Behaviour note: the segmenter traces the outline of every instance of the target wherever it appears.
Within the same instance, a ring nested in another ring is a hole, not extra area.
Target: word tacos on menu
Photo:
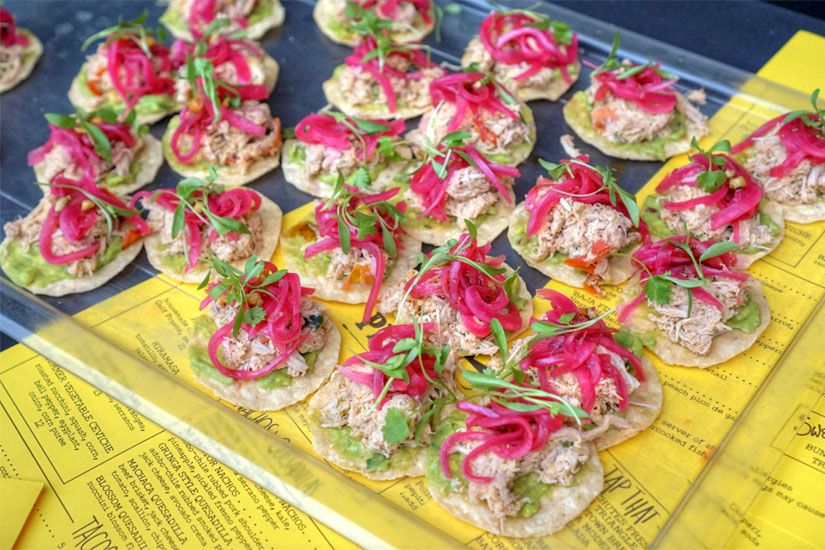
[[[176,190],[164,189],[136,193],[132,200],[133,207],[139,200],[149,212],[147,222],[154,230],[145,243],[148,258],[153,267],[172,278],[183,282],[194,283],[201,281],[210,267],[209,258],[213,255],[219,260],[239,269],[252,257],[270,258],[276,249],[280,233],[282,212],[278,205],[254,190],[243,188],[225,188],[215,183],[214,172],[205,181],[198,178],[187,178],[179,182]]]
[[[783,210],[775,203],[764,198],[764,192],[755,182],[747,169],[733,159],[729,142],[725,140],[705,151],[694,141],[692,145],[697,151],[690,158],[692,162],[669,173],[656,188],[656,193],[647,197],[642,207],[642,215],[653,238],[658,239],[668,238],[685,233],[694,235],[701,239],[736,243],[738,247],[735,251],[737,269],[744,269],[776,248],[782,240],[784,231]]]
[[[533,311],[532,300],[524,282],[504,261],[504,256],[493,257],[487,256],[491,245],[479,246],[475,234],[475,227],[469,222],[470,232],[418,258],[419,267],[410,273],[409,281],[388,286],[382,295],[378,310],[385,315],[395,313],[395,322],[405,323],[415,320],[424,323],[435,323],[435,329],[427,332],[427,341],[436,346],[449,345],[457,356],[495,354],[496,347],[490,324],[496,319],[511,336],[526,328]]]
[[[450,74],[435,80],[430,84],[430,89],[434,110],[424,115],[419,123],[418,129],[409,133],[407,138],[413,142],[438,143],[447,135],[458,131],[469,134],[464,143],[474,146],[486,159],[499,164],[517,166],[528,158],[536,142],[536,128],[532,112],[529,107],[515,98],[505,87],[489,75],[475,72]]]
[[[597,294],[601,293],[599,284],[620,284],[632,275],[633,269],[629,255],[648,234],[634,197],[620,187],[609,170],[589,165],[587,156],[581,155],[571,160],[564,160],[558,165],[539,161],[549,172],[553,180],[540,176],[536,184],[528,193],[525,201],[517,207],[510,220],[508,234],[511,245],[530,265],[548,276],[570,285],[586,289]]]
[[[422,245],[403,231],[405,203],[394,205],[387,201],[399,192],[397,188],[374,194],[369,194],[358,188],[344,183],[340,175],[334,193],[328,201],[315,201],[313,210],[302,220],[285,231],[282,243],[286,264],[290,270],[298,272],[304,280],[315,287],[318,298],[347,303],[366,303],[362,322],[369,322],[382,288],[402,280],[412,270]]]
[[[435,328],[433,323],[389,326],[375,333],[369,340],[369,350],[348,359],[310,401],[309,415],[313,446],[321,457],[342,468],[358,472],[371,479],[393,479],[405,476],[419,476],[425,473],[427,448],[431,441],[433,430],[432,420],[437,411],[453,398],[455,366],[447,346],[439,348],[425,344],[424,333]]]
[[[160,20],[174,37],[190,41],[202,34],[207,34],[209,27],[218,24],[227,26],[227,31],[231,33],[242,31],[251,39],[259,39],[270,29],[280,26],[284,22],[285,11],[279,0],[171,0],[167,9],[161,17]]]
[[[407,119],[424,114],[431,109],[430,82],[445,74],[445,70],[431,61],[428,47],[418,43],[404,44],[393,44],[386,35],[365,35],[344,63],[335,69],[332,77],[323,83],[323,91],[328,101],[349,116],[367,119]]]
[[[637,275],[626,285],[617,302],[619,323],[668,364],[704,368],[729,360],[750,347],[770,322],[770,309],[760,282],[746,273],[735,270],[737,244],[728,242],[701,241],[691,236],[682,236],[644,245],[634,255],[634,262],[639,268]]]
[[[274,89],[279,73],[279,67],[276,61],[262,49],[259,43],[249,39],[232,36],[221,33],[225,26],[211,25],[208,30],[210,34],[198,35],[198,40],[191,42],[176,40],[172,45],[170,56],[177,71],[177,79],[175,85],[177,103],[180,109],[187,105],[197,94],[186,74],[196,68],[188,63],[190,58],[195,59],[201,58],[209,62],[214,68],[214,75],[217,80],[233,87],[252,85],[265,86],[269,94]],[[229,20],[223,19],[224,24]]]
[[[4,229],[6,237],[0,246],[0,266],[12,281],[33,293],[56,296],[88,291],[101,286],[123,270],[139,253],[142,248],[144,236],[150,233],[150,227],[140,218],[139,212],[128,209],[128,197],[118,197],[109,191],[96,186],[93,180],[83,174],[79,181],[57,174],[47,185],[48,191],[35,209],[26,216],[5,224]]]
[[[85,175],[99,186],[120,194],[131,193],[153,181],[163,161],[160,141],[150,134],[147,127],[136,122],[136,111],[132,109],[123,121],[118,121],[118,115],[112,109],[105,107],[88,113],[79,108],[76,114],[71,116],[49,113],[45,115],[50,132],[48,141],[28,154],[28,164],[33,167],[37,180],[43,182],[49,182],[58,175],[77,180]]]
[[[688,151],[692,140],[701,138],[709,133],[707,118],[683,95],[672,87],[679,81],[677,77],[651,62],[641,65],[620,61],[616,56],[619,45],[619,36],[617,32],[609,58],[591,74],[591,85],[584,91],[577,92],[564,107],[563,111],[566,122],[580,138],[611,157],[638,160],[664,160],[677,154]]]
[[[416,238],[433,245],[440,245],[451,239],[456,239],[467,230],[469,221],[478,229],[477,237],[481,244],[490,242],[506,229],[510,214],[515,206],[514,183],[520,173],[517,168],[496,163],[488,160],[473,146],[464,144],[464,140],[473,137],[469,132],[455,131],[445,135],[435,144],[425,140],[416,147],[419,160],[412,174],[402,174],[395,180],[401,191],[399,196],[408,202],[406,230]],[[391,147],[387,147],[386,154],[391,155]],[[430,118],[429,126],[433,125],[434,119]]]
[[[475,64],[481,72],[491,73],[509,89],[513,90],[521,101],[541,99],[556,101],[569,89],[579,76],[581,65],[578,59],[578,37],[567,24],[551,20],[548,16],[526,9],[516,9],[491,13],[481,24],[478,37],[473,38],[467,46],[461,61],[465,69]]]
[[[190,365],[196,379],[219,397],[236,405],[259,411],[277,410],[301,401],[314,391],[326,380],[337,364],[341,341],[339,332],[326,308],[311,298],[313,290],[302,286],[298,275],[277,269],[272,263],[263,261],[254,256],[247,261],[242,270],[236,269],[212,256],[210,260],[217,279],[209,285],[209,273],[199,288],[207,288],[207,296],[201,304],[201,309],[209,308],[208,314],[194,319],[189,348]]]
[[[39,39],[32,33],[25,29],[16,27],[14,16],[8,11],[0,6],[0,94],[14,87],[28,77],[42,54],[43,46]]]
[[[580,407],[589,417],[582,420],[582,439],[593,442],[598,451],[617,444],[639,433],[652,424],[662,408],[662,384],[653,365],[642,353],[643,344],[629,332],[608,327],[603,319],[611,310],[599,316],[593,308],[582,308],[559,292],[547,289],[539,289],[536,295],[550,301],[553,308],[531,324],[532,337],[517,341],[503,365],[499,376],[510,370],[517,379],[527,378],[530,384],[550,393],[557,393],[573,406]]]
[[[392,155],[392,160],[384,155],[379,144],[388,140],[391,146],[399,141],[398,137],[405,129],[404,121],[368,120],[347,117],[341,113],[330,111],[323,111],[306,116],[294,128],[295,139],[285,139],[282,156],[282,163],[285,180],[299,189],[316,197],[330,197],[334,192],[339,173],[343,175],[345,183],[374,192],[383,191],[392,183],[393,179],[406,165],[412,153],[406,152],[400,156]]]
[[[173,170],[185,177],[206,177],[210,172],[209,165],[216,165],[217,182],[226,185],[245,185],[279,166],[281,142],[280,119],[272,117],[268,105],[262,101],[268,97],[269,91],[265,85],[232,86],[217,78],[215,67],[207,58],[190,58],[187,63],[186,76],[195,95],[178,115],[172,118],[162,138],[164,156]]]
[[[106,106],[119,114],[135,109],[138,122],[150,124],[177,110],[175,98],[175,76],[169,48],[161,44],[163,31],[157,33],[142,26],[147,16],[146,12],[132,21],[122,21],[89,37],[83,45],[83,50],[98,39],[104,39],[98,46],[96,52],[88,57],[73,80],[68,95],[75,108],[91,112]]]
[[[825,219],[825,110],[818,107],[819,88],[810,95],[813,112],[799,110],[772,119],[753,132],[746,140],[733,147],[732,151],[765,192],[765,196],[776,203],[781,209],[786,221],[798,223],[810,223]]]
[[[556,532],[585,510],[603,489],[603,470],[594,445],[584,440],[580,429],[566,425],[565,417],[584,418],[584,412],[553,393],[544,391],[525,380],[519,383],[498,378],[489,369],[483,373],[467,370],[461,372],[475,393],[454,405],[449,405],[435,413],[435,431],[427,458],[427,476],[430,492],[435,501],[450,514],[489,532],[512,537],[540,537]]]
[[[432,31],[435,24],[435,5],[429,0],[318,0],[313,11],[313,16],[320,30],[333,41],[350,46],[355,46],[362,35],[374,29],[386,29],[391,40],[398,43],[403,43],[421,40]]]

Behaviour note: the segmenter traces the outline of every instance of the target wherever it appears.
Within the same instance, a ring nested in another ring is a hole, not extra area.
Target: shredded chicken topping
[[[755,139],[752,149],[744,164],[763,189],[769,199],[785,204],[792,205],[811,204],[823,199],[825,192],[825,164],[813,165],[809,160],[804,160],[784,176],[776,178],[770,175],[770,169],[783,163],[787,157],[787,151],[778,135],[777,129],[763,136]]]
[[[429,107],[431,103],[429,88],[430,83],[437,78],[444,75],[444,70],[438,66],[421,69],[421,78],[411,79],[400,78],[393,76],[388,77],[395,94],[399,108],[422,108]],[[369,72],[356,68],[346,66],[339,74],[338,80],[342,92],[353,105],[367,105],[377,101],[383,102],[383,92],[379,83]],[[386,65],[405,74],[410,67],[410,62],[402,56],[390,55],[386,61]]]
[[[592,248],[599,240],[609,245],[611,254],[641,239],[640,235],[637,231],[630,232],[634,225],[627,216],[605,204],[587,204],[563,198],[551,209],[548,223],[537,233],[538,247],[536,255],[532,257],[536,262],[558,252],[573,258],[584,256],[584,261],[596,259]],[[594,266],[594,274],[603,275],[608,269],[608,258],[605,257]]]
[[[714,230],[710,229],[711,220],[719,211],[719,207],[715,205],[698,205],[690,209],[682,210],[670,210],[663,207],[660,211],[661,218],[674,233],[681,234],[687,232],[696,235],[705,240],[728,241],[733,241],[733,229],[731,225],[724,226]],[[758,214],[750,218],[739,222],[740,239],[739,243],[743,248],[752,247],[767,247],[774,239],[769,226],[761,224]],[[682,185],[670,188],[664,196],[664,201],[680,202],[708,195],[697,187]]]
[[[475,146],[483,155],[490,155],[498,153],[507,153],[509,149],[530,141],[531,126],[523,122],[520,118],[514,119],[500,112],[491,112],[481,108],[478,117],[468,110],[461,125],[457,130],[468,133],[472,136],[466,139],[464,143]],[[427,131],[427,139],[432,143],[438,143],[447,133],[448,125],[457,112],[455,104],[445,102],[437,109],[423,116],[418,127]],[[515,111],[519,110],[518,106],[507,106]]]
[[[546,446],[538,451],[529,453],[520,459],[504,459],[489,451],[483,453],[472,462],[472,470],[474,475],[493,478],[492,483],[483,483],[469,482],[468,495],[472,502],[485,503],[495,518],[500,519],[517,516],[529,499],[517,496],[512,489],[514,481],[521,476],[536,473],[541,483],[568,486],[573,483],[574,476],[579,470],[581,464],[589,458],[589,447],[584,446],[581,434],[573,428],[563,427],[554,433]],[[458,443],[452,451],[465,455],[482,443],[468,440]]]
[[[266,135],[260,137],[249,134],[231,125],[225,119],[219,122],[216,129],[205,136],[201,142],[199,155],[207,162],[224,166],[231,165],[240,168],[242,173],[246,173],[252,164],[264,157],[277,155],[281,144],[281,138],[278,120],[273,118],[270,113],[269,106],[265,103],[246,101],[234,112],[267,129]]]
[[[657,312],[649,316],[671,341],[680,345],[699,355],[708,355],[714,337],[732,330],[723,323],[735,315],[737,309],[745,300],[746,296],[741,283],[732,279],[713,277],[704,289],[722,303],[723,308],[719,309],[698,299],[693,299],[690,315],[688,315],[689,304],[687,290],[680,286],[672,286],[670,303],[662,305],[648,299],[647,303]]]

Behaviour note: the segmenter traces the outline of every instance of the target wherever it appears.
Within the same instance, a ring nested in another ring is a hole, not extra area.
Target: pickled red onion
[[[528,78],[544,68],[559,69],[566,83],[573,83],[569,74],[567,68],[576,61],[578,54],[578,36],[573,33],[571,44],[565,45],[557,41],[551,28],[543,30],[530,26],[536,23],[535,19],[522,13],[495,12],[488,16],[480,26],[479,38],[483,46],[495,61],[509,65],[528,64],[527,69],[513,78],[516,81]]]
[[[446,75],[432,81],[430,85],[430,93],[433,105],[437,105],[443,101],[456,106],[456,113],[450,121],[447,128],[447,133],[458,130],[462,123],[468,110],[476,120],[479,120],[481,110],[493,113],[500,113],[514,120],[519,119],[519,113],[505,106],[499,99],[499,91],[494,83],[490,81],[482,85],[478,84],[486,76],[481,73],[456,73]]]
[[[725,164],[721,166],[713,165],[713,170],[732,171],[736,174],[724,182],[716,191],[697,198],[679,202],[663,201],[663,207],[670,210],[687,210],[700,205],[710,205],[718,207],[719,211],[712,217],[709,229],[714,230],[753,217],[758,211],[763,191],[754,181],[749,172],[728,154],[713,154],[714,158],[725,158]],[[691,158],[691,163],[672,172],[657,186],[656,191],[661,193],[675,186],[685,186],[696,187],[699,173],[708,170],[709,162],[706,156],[695,153]],[[746,182],[743,187],[733,189],[728,184],[731,178],[739,176]],[[734,234],[734,242],[740,242],[738,236]]]
[[[627,78],[619,79],[617,75],[610,71],[597,72],[593,77],[599,84],[594,97],[595,101],[604,101],[608,94],[634,102],[643,110],[654,113],[663,113],[672,111],[677,105],[677,94],[671,87],[677,80],[666,80],[652,67],[647,67]]]
[[[459,260],[452,260],[448,264],[428,270],[416,282],[413,278],[404,286],[411,296],[418,298],[437,296],[445,300],[460,313],[464,325],[471,333],[480,338],[488,337],[491,333],[489,325],[492,319],[498,319],[504,329],[510,331],[519,330],[522,325],[519,309],[507,296],[502,283],[507,277],[503,274],[488,276],[475,267]],[[504,256],[491,258],[486,255],[491,247],[491,243],[479,248],[476,241],[469,242],[470,236],[464,233],[451,252],[478,263],[497,268],[503,264]]]
[[[349,126],[342,121],[338,121],[332,116],[322,112],[308,115],[297,124],[295,128],[296,139],[308,144],[317,144],[341,151],[349,149],[359,142],[356,133],[351,130]],[[386,136],[392,137],[400,135],[406,128],[403,120],[388,121],[384,120],[372,120],[373,123],[386,125],[388,129],[379,133],[369,134],[360,134],[360,138],[364,140],[367,149],[359,151],[359,158],[363,163],[372,156],[376,149],[380,138]],[[351,126],[358,127],[357,123],[351,119],[347,119]]]
[[[8,48],[15,45],[27,46],[30,43],[28,37],[16,31],[16,27],[14,17],[11,13],[2,7],[0,7],[0,43],[4,47]]]
[[[818,116],[811,113],[798,117],[786,123],[781,123],[788,115],[781,115],[769,121],[756,130],[745,140],[733,147],[733,153],[736,154],[750,147],[757,138],[764,136],[775,130],[787,152],[784,162],[770,168],[770,177],[780,178],[786,175],[802,162],[806,160],[815,165],[825,162],[825,136],[815,128],[806,125],[802,119],[803,116],[811,120],[818,120]]]

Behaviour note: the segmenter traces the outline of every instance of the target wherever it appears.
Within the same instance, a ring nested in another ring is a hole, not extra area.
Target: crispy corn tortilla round
[[[26,36],[29,40],[29,44],[24,55],[24,60],[19,70],[17,75],[13,81],[5,84],[0,84],[0,94],[13,88],[26,79],[32,72],[43,51],[43,45],[36,35],[26,29],[18,28],[17,32]]]
[[[782,214],[785,221],[801,224],[807,224],[825,220],[825,197],[821,197],[816,202],[809,204],[790,205],[781,203],[776,203]]]
[[[56,281],[44,286],[25,285],[19,284],[31,293],[56,297],[65,295],[90,291],[103,285],[118,274],[131,263],[140,252],[143,247],[144,238],[138,240],[119,252],[117,256],[110,262],[90,275]],[[10,275],[8,270],[9,264],[6,250],[12,240],[8,235],[0,244],[0,266],[13,282],[18,283]],[[48,199],[43,198],[34,211],[30,212],[27,216],[33,215],[36,210],[50,207]]]
[[[492,241],[508,227],[511,215],[515,207],[515,195],[510,189],[510,203],[502,195],[494,206],[496,210],[495,215],[476,223],[478,245],[482,246]],[[451,239],[457,239],[463,234],[467,232],[466,228],[462,229],[454,222],[442,222],[429,218],[436,227],[413,227],[408,223],[404,230],[412,236],[425,243],[437,246],[445,245]],[[414,218],[418,215],[414,209],[408,206],[407,213]]]
[[[261,205],[258,211],[262,222],[261,239],[253,253],[262,259],[268,260],[272,257],[279,241],[283,213],[279,206],[266,197],[259,194],[261,199]],[[165,255],[162,249],[161,237],[158,232],[154,232],[145,239],[147,257],[151,265],[160,272],[175,280],[186,283],[200,283],[204,278],[209,270],[208,265],[201,259],[198,266],[187,272],[178,272],[164,265],[162,260]],[[242,270],[247,258],[230,263],[236,268]]]
[[[590,449],[590,456],[575,476],[574,481],[570,486],[554,486],[541,498],[539,510],[529,518],[517,517],[495,518],[486,504],[471,502],[467,496],[458,492],[445,493],[436,485],[429,483],[429,491],[435,501],[451,515],[479,528],[499,535],[522,538],[546,536],[558,531],[584,511],[600,493],[603,487],[603,469],[593,444],[585,443]],[[427,461],[438,461],[438,451],[432,446],[428,453]]]
[[[510,219],[508,230],[508,239],[512,247],[524,260],[527,264],[551,278],[577,288],[583,288],[589,274],[563,263],[552,264],[546,259],[539,261],[530,258],[526,253],[526,235],[522,237],[522,241],[517,244],[514,226],[518,223],[526,223],[529,218],[524,201],[517,206]],[[608,260],[608,267],[602,278],[602,283],[615,285],[620,284],[630,278],[634,271],[631,258],[624,256],[614,256]]]
[[[592,441],[596,449],[600,451],[618,444],[636,435],[651,425],[661,412],[663,391],[661,381],[652,362],[644,355],[641,359],[642,368],[645,379],[640,385],[629,397],[630,404],[624,415],[624,420],[630,423],[630,427],[622,428],[612,426],[605,432],[596,437]]]
[[[333,12],[334,0],[317,0],[313,12],[313,17],[319,29],[334,42],[352,47],[356,46],[360,36],[353,32],[343,36],[335,31],[334,25],[336,21]],[[432,19],[432,23],[425,23],[421,17],[417,14],[411,29],[405,27],[398,31],[391,33],[392,41],[396,43],[405,43],[421,40],[433,30],[435,22],[434,11],[431,7],[430,11]]]
[[[691,147],[691,142],[694,137],[698,140],[709,133],[709,128],[707,124],[700,124],[686,116],[686,129],[685,136],[681,139],[664,144],[662,157],[646,151],[625,149],[621,145],[609,141],[590,124],[589,110],[584,111],[580,103],[580,98],[586,94],[581,90],[575,94],[563,109],[564,119],[579,138],[598,149],[606,155],[616,158],[635,160],[663,161],[675,155],[689,151]],[[680,92],[676,92],[679,101],[684,103],[688,101]]]
[[[713,338],[708,355],[699,355],[672,341],[656,327],[656,324],[640,311],[642,305],[633,312],[625,326],[633,333],[655,335],[655,344],[651,350],[665,363],[671,365],[705,368],[719,364],[731,359],[750,348],[767,327],[771,320],[771,310],[759,280],[751,276],[744,286],[749,298],[759,305],[760,324],[751,334],[735,329]],[[639,289],[639,276],[635,275],[625,286],[617,302],[617,308],[633,299],[628,289]]]
[[[233,166],[218,166],[217,171],[218,176],[217,183],[229,186],[242,186],[255,180],[278,167],[280,159],[280,146],[273,153],[256,161],[244,172]],[[163,156],[174,171],[184,177],[198,177],[204,179],[210,174],[205,164],[199,162],[194,166],[186,165],[179,162],[172,151],[170,143],[172,134],[181,121],[177,115],[171,119],[162,137]]]
[[[248,26],[245,30],[247,38],[255,40],[259,39],[270,29],[282,25],[285,17],[285,11],[283,5],[277,0],[270,0],[274,3],[270,14],[255,23]],[[166,10],[159,20],[168,30],[173,37],[192,42],[194,38],[188,28],[188,24],[183,27],[179,27],[171,24],[168,20],[173,17],[180,20],[184,19],[184,11],[186,0],[171,0]]]
[[[309,405],[310,429],[313,447],[318,454],[322,458],[345,470],[357,472],[370,479],[379,480],[386,480],[395,479],[407,476],[413,477],[423,475],[426,467],[426,447],[422,446],[416,456],[407,468],[391,468],[381,471],[368,471],[367,466],[367,459],[353,460],[346,457],[338,451],[330,438],[326,429],[320,426],[318,418],[321,410],[330,402],[338,399],[343,393],[346,380],[339,372],[334,372],[329,380],[311,399]]]
[[[237,380],[231,385],[226,385],[213,378],[196,376],[196,380],[219,397],[235,405],[258,411],[275,411],[300,402],[322,385],[335,368],[340,351],[341,339],[339,331],[326,308],[316,301],[316,305],[324,312],[324,322],[330,324],[325,345],[318,355],[313,370],[310,374],[293,378],[289,386],[270,389],[261,389],[254,380]],[[193,336],[189,343],[190,348],[205,349],[208,345],[208,339],[203,339]]]
[[[161,143],[159,140],[150,134],[146,134],[141,138],[145,144],[135,158],[134,162],[138,162],[140,166],[140,170],[136,176],[134,182],[126,184],[109,187],[99,180],[98,185],[118,194],[131,194],[146,185],[153,182],[159,169],[163,163],[163,157]],[[33,167],[37,181],[43,181],[43,164],[45,160]],[[45,186],[43,189],[45,195]]]
[[[301,267],[292,260],[291,256],[284,249],[284,256],[287,270],[300,274],[302,284],[315,290],[313,296],[320,299],[352,304],[365,303],[369,297],[371,286],[356,282],[347,290],[342,289],[341,282],[330,278],[326,274],[316,275],[302,271]],[[403,280],[415,265],[415,260],[421,249],[421,243],[408,235],[404,235],[401,240],[404,248],[398,250],[396,261],[390,270],[386,272],[381,291]],[[307,243],[301,249],[305,250],[311,243]]]
[[[341,89],[338,76],[334,74],[331,78],[325,81],[322,86],[327,101],[332,104],[348,116],[370,120],[378,119],[387,120],[400,119],[404,120],[416,117],[429,111],[433,108],[429,103],[420,107],[409,107],[403,108],[397,107],[394,113],[390,112],[385,102],[380,104],[370,104],[370,106],[377,105],[383,106],[379,108],[367,108],[363,106],[356,105],[346,99],[345,95]]]
[[[305,161],[293,162],[289,161],[289,153],[293,147],[303,143],[296,139],[289,139],[284,142],[282,149],[282,169],[286,181],[298,189],[315,197],[326,198],[332,196],[333,186],[326,183],[316,176],[308,177],[305,171]],[[393,182],[394,178],[407,164],[397,162],[390,164],[378,174],[377,178],[370,183],[369,192],[379,192],[388,188]]]
[[[551,101],[556,101],[568,90],[569,90],[579,77],[581,65],[577,59],[569,73],[571,77],[571,82],[567,82],[563,79],[552,80],[548,85],[543,88],[533,87],[518,88],[518,98],[522,101],[527,102],[535,100],[545,99]],[[479,41],[479,37],[476,35],[471,39],[466,48],[461,60],[461,64],[463,68],[468,68],[471,64],[469,52]],[[504,83],[509,89],[514,88],[510,83]]]

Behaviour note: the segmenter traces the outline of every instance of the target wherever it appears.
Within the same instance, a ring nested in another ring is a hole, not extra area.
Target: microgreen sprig
[[[145,22],[149,13],[145,10],[142,14],[134,19],[129,21],[124,21],[120,15],[118,19],[118,24],[99,31],[88,37],[83,44],[81,49],[85,51],[90,44],[101,38],[107,38],[107,40],[123,38],[128,38],[134,41],[149,58],[152,58],[151,47],[149,43],[150,38],[154,40],[153,35],[157,36],[157,40],[161,42],[165,41],[166,37],[166,28],[160,27],[155,30],[145,28],[142,24]]]
[[[523,26],[537,28],[538,30],[545,31],[551,29],[555,40],[562,44],[571,45],[573,33],[569,24],[563,22],[552,20],[548,15],[537,12],[529,7],[525,9],[513,9],[504,11],[503,15],[517,14],[521,14],[533,19],[533,23],[527,23]],[[537,3],[535,6],[541,5]]]
[[[209,165],[209,174],[205,180],[198,177],[188,177],[180,181],[176,188],[176,194],[180,201],[174,212],[171,232],[172,238],[176,238],[183,228],[185,220],[185,213],[187,209],[200,219],[206,225],[211,225],[219,235],[225,235],[231,232],[249,234],[250,230],[245,224],[232,218],[219,216],[213,213],[209,208],[208,199],[210,194],[224,192],[224,187],[215,183],[218,178],[215,165]],[[200,190],[200,194],[195,193]]]
[[[343,113],[332,111],[323,110],[319,112],[331,117],[338,122],[343,124],[359,139],[365,156],[367,147],[363,136],[373,136],[391,130],[390,125],[354,117],[350,117]],[[385,136],[391,141],[392,141],[392,136]]]
[[[338,223],[339,242],[343,253],[348,254],[351,248],[351,229],[357,230],[356,239],[362,240],[381,231],[383,249],[392,257],[397,256],[397,247],[395,239],[395,233],[406,221],[404,214],[393,204],[385,200],[358,205],[354,210],[351,206],[352,200],[360,198],[360,193],[352,191],[345,183],[343,175],[339,170],[337,181],[334,186],[332,195],[325,203],[327,207],[335,206]],[[355,173],[354,181],[357,187],[363,189],[368,187],[370,183],[369,171],[362,165]]]
[[[233,330],[233,336],[237,336],[244,322],[253,327],[265,319],[267,312],[259,305],[252,305],[253,296],[267,295],[273,296],[267,287],[277,282],[286,274],[286,270],[280,270],[273,273],[268,273],[263,277],[259,277],[264,273],[265,262],[254,255],[247,260],[242,271],[219,259],[214,254],[210,253],[209,261],[210,267],[198,288],[200,290],[207,287],[211,278],[213,269],[222,279],[208,291],[211,300],[216,301],[225,294],[226,303],[234,315]]]
[[[81,129],[92,139],[95,153],[108,162],[112,161],[111,142],[104,132],[95,124],[96,119],[111,124],[118,123],[118,114],[109,107],[102,107],[96,111],[87,112],[79,107],[74,115],[64,115],[53,113],[43,115],[49,123],[64,129]],[[122,123],[130,126],[135,124],[136,112],[133,108],[126,116]],[[148,132],[148,126],[139,124],[135,127],[138,134],[143,135]]]
[[[665,305],[670,302],[673,286],[679,286],[685,288],[688,293],[688,316],[692,310],[692,293],[689,289],[706,286],[709,282],[702,269],[702,262],[735,250],[740,246],[736,243],[730,242],[718,242],[713,244],[697,258],[688,243],[674,240],[667,240],[664,244],[670,244],[686,252],[690,258],[699,279],[684,279],[673,276],[671,269],[659,275],[653,275],[646,265],[640,260],[631,255],[627,255],[630,259],[638,264],[645,272],[647,276],[643,289],[646,297],[657,304]]]
[[[613,71],[622,70],[616,74],[617,80],[623,80],[631,77],[647,68],[651,68],[663,78],[667,80],[678,79],[677,75],[663,69],[655,64],[651,61],[641,65],[631,66],[619,60],[617,54],[620,43],[620,32],[615,33],[611,49],[607,58],[601,65],[596,68],[593,74],[598,74],[607,71]]]
[[[57,187],[71,189],[78,191],[86,197],[103,215],[107,225],[108,233],[110,237],[114,229],[114,216],[127,217],[137,216],[141,213],[135,210],[125,209],[110,203],[91,193],[81,187],[69,184],[55,183],[36,183],[42,186]]]
[[[707,151],[703,150],[699,145],[696,137],[692,137],[691,147],[696,150],[699,155],[705,157],[708,162],[708,170],[700,172],[696,177],[697,187],[711,194],[719,188],[729,179],[723,168],[727,161],[726,157],[713,153],[732,153],[731,143],[727,140],[723,140],[715,144]]]
[[[619,186],[610,169],[598,166],[594,166],[577,159],[573,159],[557,164],[539,158],[539,163],[548,173],[553,180],[558,180],[565,174],[573,179],[574,175],[570,167],[573,164],[581,165],[598,173],[602,179],[602,186],[594,191],[586,194],[577,194],[554,190],[557,193],[573,197],[585,197],[599,194],[607,190],[612,205],[617,206],[617,195],[627,210],[634,227],[639,227],[640,211],[634,195],[629,193]]]
[[[825,108],[818,107],[818,100],[820,92],[819,87],[811,93],[810,100],[813,107],[813,111],[797,110],[788,113],[782,123],[786,124],[800,117],[805,125],[819,130],[820,135],[825,139]]]
[[[198,79],[200,79],[203,93],[213,106],[214,116],[212,123],[213,128],[221,119],[221,102],[220,93],[221,89],[227,96],[227,103],[230,108],[238,108],[241,103],[240,93],[236,87],[215,77],[215,67],[211,60],[197,55],[200,50],[196,46],[195,56],[188,54],[185,69],[185,76],[192,90],[198,90]],[[202,42],[198,44],[206,44]]]
[[[485,76],[477,82],[482,86],[492,83],[505,103],[509,105],[517,105],[520,103],[494,75],[491,71],[484,72],[476,62],[472,62],[461,70],[467,73],[481,73]]]

